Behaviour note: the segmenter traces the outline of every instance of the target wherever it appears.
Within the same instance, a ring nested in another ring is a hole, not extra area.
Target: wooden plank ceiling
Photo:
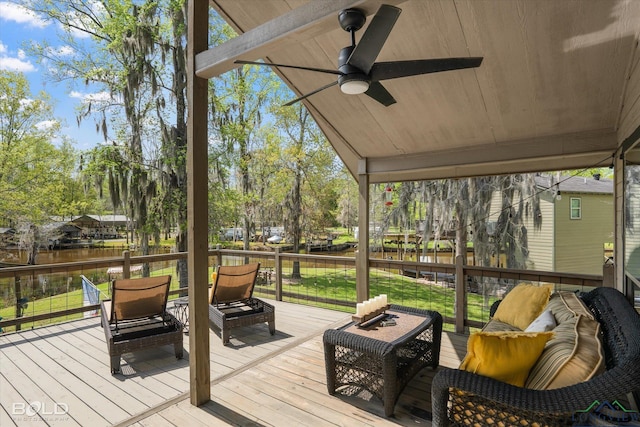
[[[640,27],[640,1],[608,0],[391,0],[383,2],[400,7],[403,11],[376,61],[484,56],[481,67],[385,81],[384,85],[398,102],[386,108],[365,95],[344,95],[337,85],[305,99],[305,103],[352,174],[357,177],[364,164],[372,182],[380,182],[576,168],[609,163],[621,137],[617,134],[625,89]],[[378,0],[307,1],[303,0],[210,0],[210,4],[240,33],[250,32],[225,46],[213,47],[196,58],[197,75],[210,78],[232,68],[234,59],[255,60],[312,67],[335,69],[339,50],[350,44],[350,35],[339,27],[337,13],[343,5],[361,8],[369,15],[366,26],[356,33],[357,42],[382,2]],[[334,75],[280,68],[277,72],[299,96],[334,81]]]

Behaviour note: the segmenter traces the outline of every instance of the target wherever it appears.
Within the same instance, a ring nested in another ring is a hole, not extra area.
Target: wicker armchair
[[[147,348],[173,344],[176,358],[181,359],[183,355],[183,326],[166,308],[171,276],[163,276],[131,279],[113,280],[112,285],[112,299],[101,301],[101,326],[103,327],[110,357],[111,374],[119,373],[121,355]]]
[[[598,288],[580,297],[601,325],[606,371],[585,382],[562,388],[549,390],[532,390],[511,385],[486,377],[460,370],[442,368],[434,377],[432,385],[433,426],[462,425],[490,425],[549,426],[572,425],[577,412],[585,409],[597,401],[613,402],[617,399],[634,396],[637,403],[640,396],[640,316],[620,291],[609,288]]]
[[[224,345],[229,344],[230,329],[248,326],[259,323],[268,322],[270,334],[275,335],[275,310],[273,306],[259,299],[252,296],[260,264],[256,263],[247,265],[229,266],[219,266],[214,284],[211,293],[211,301],[209,301],[209,321],[220,330],[222,339]]]

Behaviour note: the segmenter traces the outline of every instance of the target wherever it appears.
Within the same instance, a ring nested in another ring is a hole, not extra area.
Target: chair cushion
[[[139,319],[163,315],[166,309],[167,299],[171,281],[171,275],[161,275],[163,276],[146,277],[130,279],[121,279],[113,281],[112,286],[112,297],[110,322],[116,322]]]
[[[498,307],[493,318],[516,327],[521,330],[525,330],[543,311],[549,300],[552,289],[552,286],[537,286],[530,284],[519,284],[508,293]]]
[[[215,280],[212,285],[209,287],[208,292],[208,302],[210,305],[213,301],[213,297],[215,289]]]
[[[212,303],[219,304],[223,304],[247,300],[251,298],[255,284],[258,271],[259,271],[260,263],[229,266],[218,265],[217,276]]]
[[[543,352],[531,371],[529,377],[525,383],[525,387],[535,389],[554,389],[586,381],[604,370],[604,356],[600,336],[600,325],[593,317],[592,313],[586,308],[578,296],[571,292],[558,292],[553,294],[547,307],[553,314],[558,324],[553,330],[556,335],[547,343]]]
[[[553,332],[530,333],[518,332],[477,332],[470,335],[467,345],[467,354],[461,364],[460,369],[486,376],[517,386],[524,386],[530,370],[542,352],[548,340],[553,336]]]
[[[211,281],[212,279],[211,286],[209,287],[208,302],[210,305],[213,301],[213,297],[216,285],[217,272],[215,270],[211,275]]]

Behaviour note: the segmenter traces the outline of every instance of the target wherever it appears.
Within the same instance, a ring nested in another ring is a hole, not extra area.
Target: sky
[[[86,119],[78,126],[76,116],[76,109],[85,99],[100,96],[98,90],[87,87],[81,83],[72,88],[68,87],[68,83],[56,83],[48,79],[42,65],[38,64],[35,58],[29,57],[24,50],[25,45],[32,40],[37,41],[48,40],[52,47],[56,47],[60,52],[64,52],[68,47],[62,45],[56,37],[57,31],[55,24],[46,22],[28,10],[13,3],[0,0],[0,70],[19,72],[23,73],[29,82],[31,92],[34,96],[43,91],[48,93],[54,108],[54,117],[61,122],[61,133],[69,138],[77,149],[84,150],[91,148],[104,141],[102,135],[97,133],[94,120],[90,118]]]

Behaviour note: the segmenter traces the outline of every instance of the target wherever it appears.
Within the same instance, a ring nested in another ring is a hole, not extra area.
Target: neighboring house
[[[43,226],[40,234],[48,240],[48,246],[53,247],[60,245],[62,243],[68,243],[80,238],[82,229],[74,224],[67,222],[53,222]]]
[[[104,215],[99,215],[94,214],[90,215],[83,215],[72,219],[71,222],[76,225],[82,228],[82,238],[117,238],[121,231],[124,232],[128,229],[131,222],[125,215],[108,214]]]
[[[77,226],[84,229],[96,228],[100,226],[101,224],[100,220],[94,215],[82,215],[78,217],[72,217],[71,222]]]
[[[16,232],[16,230],[12,228],[0,228],[0,243],[12,243]]]
[[[633,182],[627,182],[625,191],[627,195],[632,195],[624,200],[626,206],[625,210],[626,216],[624,246],[625,271],[630,276],[640,280],[640,218],[637,214],[633,216],[633,213],[640,212],[640,197],[636,197],[640,192],[640,184]]]
[[[564,176],[557,180],[548,175],[536,176],[536,183],[540,191],[540,213],[542,217],[542,224],[539,230],[534,229],[530,219],[527,224],[529,257],[529,269],[602,275],[605,260],[604,244],[614,242],[614,207],[613,182],[607,179],[591,178],[577,176],[571,177]]]

